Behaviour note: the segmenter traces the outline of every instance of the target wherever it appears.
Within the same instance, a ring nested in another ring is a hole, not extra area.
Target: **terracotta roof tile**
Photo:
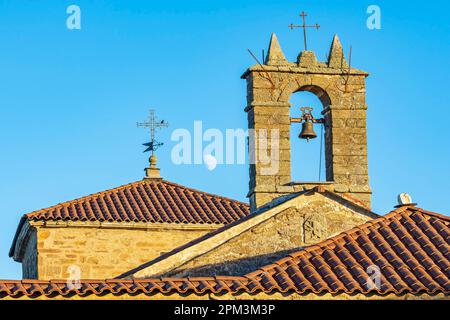
[[[190,224],[229,224],[249,215],[250,211],[248,204],[227,198],[189,188],[163,180],[141,180],[139,181],[70,201],[26,214],[21,218],[10,252],[11,257],[14,253],[15,243],[19,232],[26,221],[47,220],[79,221],[122,222],[165,223]]]
[[[450,218],[416,208],[402,208],[380,218],[373,220],[351,230],[312,246],[303,249],[243,277],[225,276],[193,278],[172,278],[133,280],[120,279],[104,280],[82,280],[80,290],[68,288],[64,280],[41,281],[35,280],[13,281],[0,281],[0,298],[7,296],[14,297],[28,296],[32,297],[60,295],[66,297],[74,295],[86,296],[110,293],[116,295],[140,293],[150,295],[157,293],[169,294],[176,293],[219,293],[296,292],[301,294],[310,293],[333,293],[395,295],[424,293],[433,295],[439,293],[450,294],[450,239],[449,232]],[[377,265],[381,272],[381,288],[367,288],[368,275],[367,268],[372,265]]]
[[[188,188],[177,184],[162,180],[142,180],[116,188],[94,194],[29,213],[24,216],[27,220],[60,220],[83,221],[120,222],[151,222],[184,223],[227,224],[249,215],[249,206],[245,203],[219,196]],[[198,205],[198,201],[202,201],[202,206]]]
[[[441,292],[450,293],[450,239],[449,232],[450,218],[417,208],[403,207],[383,217],[373,220],[344,233],[292,254],[285,258],[249,274],[246,276],[270,286],[274,283],[287,289],[303,292],[344,292],[348,293],[355,292],[367,293],[374,291],[383,294],[417,293],[421,292],[432,293]],[[367,268],[372,265],[378,266],[381,273],[381,285],[379,289],[367,287],[368,274]]]

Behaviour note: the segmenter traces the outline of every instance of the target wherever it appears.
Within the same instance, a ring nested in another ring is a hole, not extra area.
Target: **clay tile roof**
[[[155,223],[198,224],[229,224],[249,215],[250,209],[248,204],[220,196],[185,187],[181,185],[163,180],[144,180],[139,181],[70,201],[29,213],[24,215],[19,223],[9,254],[13,256],[18,236],[26,221],[50,221],[80,221],[103,222],[132,222]]]
[[[450,218],[417,208],[404,207],[385,216],[371,221],[315,245],[307,247],[301,250],[245,276],[225,276],[194,278],[171,278],[132,280],[121,279],[103,280],[82,280],[80,289],[69,289],[65,280],[40,281],[36,280],[0,280],[0,299],[6,297],[18,298],[24,296],[35,298],[41,296],[54,297],[59,295],[64,297],[112,294],[116,295],[131,294],[142,294],[151,295],[156,293],[171,294],[195,293],[199,295],[207,293],[254,293],[295,292],[300,294],[313,293],[320,294],[325,293],[370,294],[381,295],[424,294],[435,295],[441,293],[450,296]],[[368,268],[374,265],[379,268],[381,276],[380,288],[367,288]]]
[[[176,293],[180,294],[189,293],[203,294],[208,293],[235,293],[241,291],[251,291],[250,287],[253,281],[243,277],[217,278],[210,277],[206,278],[190,278],[131,280],[82,280],[78,289],[76,288],[69,288],[66,280],[54,280],[48,281],[30,280],[14,281],[0,280],[0,299],[7,297],[17,298],[25,296],[32,298],[36,298],[40,296],[52,297],[59,296],[70,297],[76,295],[83,296],[96,295],[98,296],[110,293],[115,295],[132,294],[143,294],[150,295],[158,293],[169,294]]]
[[[278,290],[284,292],[291,290],[299,292],[330,293],[367,293],[374,292],[379,294],[426,293],[430,294],[441,293],[450,294],[450,217],[411,207],[403,207],[383,217],[373,220],[334,237],[299,251],[247,275],[263,285],[266,290]],[[379,288],[367,285],[369,276],[379,267],[381,279]]]
[[[144,222],[212,224],[227,224],[235,221],[249,214],[249,206],[242,202],[192,189],[170,182],[162,180],[142,180],[116,188],[94,194],[33,212],[25,215],[27,220],[54,220],[77,221],[124,222]]]

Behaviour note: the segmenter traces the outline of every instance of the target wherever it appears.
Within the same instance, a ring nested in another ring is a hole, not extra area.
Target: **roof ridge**
[[[368,211],[373,212],[369,206],[359,199],[350,195],[345,193],[339,194],[335,192],[327,190],[330,192],[347,200],[349,200],[359,206],[367,210]]]
[[[325,189],[323,192],[318,191],[317,188],[313,188],[312,191],[315,192],[327,194],[334,196],[350,203],[354,206],[364,210],[370,214],[371,215],[376,217],[380,217],[380,215],[371,210],[371,208],[367,206],[364,202],[358,199],[357,198],[345,193],[339,193]]]
[[[449,216],[442,214],[431,211],[429,211],[419,207],[414,207],[415,210],[420,212],[423,214],[427,215],[440,219],[445,220],[450,222],[450,216]]]
[[[150,181],[143,179],[136,181],[112,188],[73,199],[61,202],[55,205],[47,207],[32,211],[28,213],[24,214],[28,219],[34,216],[50,210],[56,209],[68,206],[74,204],[78,204],[85,201],[96,199],[102,195],[114,193],[127,188],[137,185],[141,185],[153,183],[163,183],[165,184],[199,193],[212,197],[216,197],[231,202],[235,203],[240,204],[246,207],[250,207],[247,203],[237,200],[200,190],[188,187],[166,180]]]

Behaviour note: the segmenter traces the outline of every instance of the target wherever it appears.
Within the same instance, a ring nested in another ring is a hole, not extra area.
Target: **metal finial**
[[[147,168],[145,168],[146,175],[145,175],[144,179],[162,179],[161,177],[159,168],[157,168],[157,158],[154,153],[156,149],[163,145],[163,143],[157,142],[155,138],[156,130],[164,127],[168,127],[169,123],[163,120],[158,120],[153,109],[149,110],[149,116],[148,121],[139,123],[138,121],[137,126],[151,129],[150,130],[150,138],[151,138],[150,142],[142,144],[148,148],[144,152],[151,151],[151,155],[149,159],[150,166]]]
[[[308,50],[307,45],[307,28],[316,28],[317,30],[321,27],[320,26],[319,24],[311,25],[306,25],[306,17],[307,15],[303,10],[300,15],[300,17],[302,17],[303,24],[301,25],[295,25],[292,23],[289,25],[287,26],[292,30],[294,30],[294,28],[303,28],[303,32],[304,40],[305,51],[307,51]]]
[[[151,154],[154,155],[154,153],[159,147],[163,145],[163,143],[156,141],[155,137],[156,135],[156,130],[164,127],[168,127],[169,123],[164,120],[159,121],[155,115],[155,110],[150,108],[149,112],[149,116],[148,121],[144,122],[137,122],[137,127],[142,127],[151,129],[150,130],[150,135],[151,139],[150,142],[142,144],[147,147],[148,147],[144,152],[152,151],[151,152]]]

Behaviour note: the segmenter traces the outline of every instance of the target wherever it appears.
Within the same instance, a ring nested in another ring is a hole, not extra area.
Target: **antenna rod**
[[[272,87],[275,87],[275,85],[272,80],[269,73],[267,72],[266,68],[262,65],[258,59],[252,52],[250,49],[247,49],[250,54],[258,64],[263,70],[263,71],[266,75],[267,76],[267,80],[272,84]]]
[[[319,158],[319,183],[321,180],[322,162],[323,144],[323,138],[324,134],[323,133],[323,129],[325,124],[323,123],[322,122],[321,129],[321,134]]]

